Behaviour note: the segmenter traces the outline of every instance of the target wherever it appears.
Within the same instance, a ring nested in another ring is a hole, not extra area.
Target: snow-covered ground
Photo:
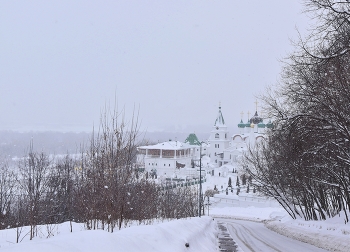
[[[316,246],[331,251],[350,251],[350,223],[345,223],[345,216],[342,214],[331,219],[323,221],[305,221],[301,219],[294,220],[273,200],[258,196],[251,191],[247,194],[244,187],[241,188],[241,192],[238,197],[235,192],[226,194],[224,189],[227,187],[228,177],[232,178],[232,186],[235,188],[237,174],[230,173],[227,177],[210,177],[207,181],[206,188],[213,188],[215,184],[221,193],[212,200],[212,204],[209,210],[211,216],[257,221],[262,221],[270,229],[281,234]]]
[[[338,216],[324,221],[305,221],[301,219],[294,220],[286,214],[286,213],[281,207],[234,207],[221,205],[210,210],[210,214],[215,217],[222,217],[227,218],[249,220],[263,222],[265,226],[274,231],[288,237],[311,244],[320,248],[331,251],[350,251],[350,223],[345,224],[343,215]]]
[[[16,237],[16,229],[0,230],[0,250],[5,251],[217,251],[217,241],[216,239],[217,229],[212,217],[204,216],[178,220],[174,220],[147,226],[132,226],[110,234],[106,231],[98,230],[86,231],[83,224],[74,223],[73,229],[73,233],[68,232],[70,231],[69,223],[51,226],[52,237],[47,238],[47,234],[48,226],[43,226],[39,227],[39,236],[30,241],[28,236],[24,237],[23,241],[18,244],[15,243]],[[350,225],[344,223],[343,215],[326,221],[313,221],[293,220],[287,216],[283,209],[278,207],[234,207],[221,205],[220,207],[214,207],[210,209],[210,213],[214,218],[221,217],[236,219],[242,219],[256,221],[264,223],[270,229],[292,238],[312,244],[330,251],[350,251]],[[27,229],[22,231],[22,237],[29,230]],[[189,247],[185,248],[185,243],[189,243]]]
[[[213,178],[207,181],[202,189],[213,189],[214,185],[221,189],[221,184],[223,188],[220,194],[210,200],[209,217],[205,216],[185,219],[166,221],[152,225],[142,226],[135,225],[110,233],[100,230],[86,231],[83,224],[75,223],[71,234],[69,223],[52,226],[41,226],[38,230],[39,235],[29,242],[29,237],[24,235],[28,232],[27,226],[23,230],[21,236],[22,241],[16,245],[16,229],[0,230],[0,251],[7,251],[135,251],[217,251],[217,231],[216,223],[213,218],[221,217],[225,218],[249,220],[262,223],[270,229],[292,238],[312,244],[330,251],[350,251],[350,224],[344,224],[344,216],[341,215],[325,221],[314,221],[292,220],[283,209],[272,201],[263,197],[258,197],[251,192],[246,194],[243,189],[239,196],[230,192],[227,196],[224,189],[229,177]],[[232,175],[232,184],[235,184],[235,175]],[[189,248],[185,247],[185,243],[189,243]],[[209,212],[206,205],[205,214]],[[47,235],[49,230],[52,235]]]
[[[161,252],[166,251],[216,251],[216,225],[212,218],[209,217],[195,218],[175,220],[154,225],[134,226],[110,233],[102,230],[84,230],[84,225],[75,223],[74,222],[73,233],[68,232],[70,231],[69,223],[58,224],[53,231],[54,236],[47,239],[47,226],[40,226],[39,229],[40,236],[31,241],[26,237],[20,244],[15,244],[16,230],[12,229],[0,231],[0,251],[37,251],[53,252],[57,251],[151,251],[157,251]],[[184,246],[188,243],[189,247]],[[29,228],[26,228],[27,233]]]

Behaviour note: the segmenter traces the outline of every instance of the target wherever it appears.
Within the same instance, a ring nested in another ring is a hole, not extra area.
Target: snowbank
[[[325,221],[314,221],[294,220],[289,217],[279,218],[275,218],[272,220],[266,221],[265,224],[268,228],[276,232],[291,238],[308,243],[321,248],[331,251],[350,251],[350,224],[344,224],[344,218],[339,216]]]
[[[203,216],[202,218],[181,219],[155,225],[139,226],[135,226],[123,229],[114,233],[110,233],[100,230],[92,230],[78,231],[71,233],[60,234],[54,237],[47,239],[37,238],[32,241],[24,241],[18,244],[10,244],[5,241],[9,238],[8,234],[14,235],[12,239],[15,239],[15,230],[4,230],[0,231],[1,242],[0,245],[2,251],[48,251],[52,252],[65,251],[216,251],[217,247],[216,233],[216,226],[212,218]],[[57,228],[58,230],[64,227],[68,228],[66,223]],[[185,247],[185,243],[189,243],[189,248]]]
[[[256,207],[250,206],[252,207],[229,207],[215,208],[210,211],[212,217],[234,218],[243,219],[255,221],[261,221],[271,219],[271,215],[284,216],[286,215],[286,212],[280,207],[266,207],[262,208]]]

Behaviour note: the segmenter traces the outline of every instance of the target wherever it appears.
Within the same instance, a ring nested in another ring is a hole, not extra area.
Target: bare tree
[[[50,175],[50,165],[51,163],[48,156],[43,153],[34,153],[33,151],[32,144],[29,152],[27,157],[25,157],[19,165],[19,185],[21,189],[21,195],[26,196],[27,207],[30,229],[30,240],[34,237],[36,233],[36,227],[38,224],[42,224],[41,218],[43,213],[41,207],[41,201],[45,195],[47,191]]]
[[[295,52],[289,56],[283,70],[281,83],[262,98],[266,104],[266,111],[270,117],[274,118],[274,128],[269,133],[267,141],[260,145],[258,149],[251,149],[245,160],[245,165],[255,181],[255,184],[260,191],[277,199],[294,219],[298,214],[306,219],[323,219],[333,216],[341,211],[345,212],[345,221],[349,220],[348,215],[350,207],[349,189],[350,183],[350,155],[350,64],[349,40],[350,36],[350,3],[346,1],[318,0],[305,0],[307,11],[313,15],[317,23],[308,37],[299,41]]]
[[[14,213],[12,211],[12,205],[16,201],[15,197],[16,175],[8,166],[7,162],[3,162],[0,167],[0,229],[4,229],[9,227],[13,227],[16,223],[13,223],[13,217]]]

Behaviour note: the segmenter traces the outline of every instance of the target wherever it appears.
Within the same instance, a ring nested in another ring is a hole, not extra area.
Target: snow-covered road
[[[229,232],[240,248],[246,252],[251,251],[261,251],[265,252],[270,251],[293,252],[297,251],[301,252],[314,251],[327,251],[305,243],[301,242],[281,235],[270,230],[264,226],[264,223],[244,220],[229,219],[221,218],[216,219],[222,223],[226,223]]]

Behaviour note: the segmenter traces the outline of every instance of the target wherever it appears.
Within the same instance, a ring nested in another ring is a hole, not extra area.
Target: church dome
[[[238,125],[239,128],[244,128],[245,126],[245,125],[242,120],[242,118],[240,122]]]
[[[257,110],[252,118],[251,118],[249,122],[254,124],[258,124],[264,120],[260,117],[258,115]]]
[[[249,121],[245,124],[245,128],[246,127],[250,128],[251,127],[251,123]]]

